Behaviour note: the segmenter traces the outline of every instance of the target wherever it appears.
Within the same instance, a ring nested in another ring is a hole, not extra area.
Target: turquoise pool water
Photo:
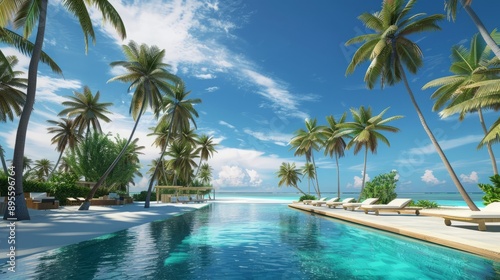
[[[282,204],[247,204],[215,203],[205,208],[166,220],[143,225],[91,240],[30,256],[19,260],[16,274],[6,274],[3,268],[0,279],[300,279],[500,279],[500,263],[458,251],[323,217],[310,215],[289,208]]]

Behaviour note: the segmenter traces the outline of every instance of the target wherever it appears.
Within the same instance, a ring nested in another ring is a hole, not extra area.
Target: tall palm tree
[[[52,175],[58,166],[63,154],[67,147],[71,150],[73,150],[82,138],[82,137],[78,130],[74,125],[74,121],[70,119],[62,118],[61,121],[48,120],[49,123],[56,126],[47,128],[48,132],[56,135],[51,139],[51,144],[57,144],[56,150],[60,152],[58,159],[55,164],[53,169],[47,179],[48,182]]]
[[[13,71],[13,68],[17,65],[18,61],[16,56],[6,56],[6,62],[0,62],[0,122],[5,122],[8,120],[13,121],[14,117],[20,115],[26,99],[26,94],[21,90],[27,88],[27,79],[18,77],[25,74],[21,71]]]
[[[442,109],[444,107],[449,108],[468,100],[473,99],[477,88],[472,88],[464,89],[465,86],[487,79],[493,75],[496,76],[500,73],[500,68],[488,69],[488,58],[491,52],[483,40],[479,39],[476,33],[472,38],[469,49],[462,46],[454,46],[452,49],[452,64],[449,70],[455,75],[439,78],[431,81],[424,85],[423,90],[432,87],[439,87],[431,96],[436,100],[433,109],[434,111]],[[459,120],[463,120],[467,113],[477,111],[479,117],[480,123],[485,135],[488,133],[483,117],[482,108],[470,110],[464,110],[460,112]],[[496,161],[490,142],[487,146],[494,174],[498,174]],[[496,110],[500,109],[500,104],[494,104],[491,108]]]
[[[50,160],[46,159],[39,159],[41,160],[36,160],[34,163],[33,171],[35,172],[34,174],[39,181],[46,181],[49,175],[52,168],[52,164]]]
[[[302,177],[306,177],[307,175],[308,183],[308,194],[310,194],[310,186],[316,176],[316,174],[315,169],[313,164],[307,161],[301,169]]]
[[[0,158],[2,165],[5,176],[6,175],[8,174],[7,165],[5,161],[5,151],[1,145],[0,146]]]
[[[158,122],[161,126],[161,122],[169,123],[167,135],[165,140],[165,144],[162,148],[159,159],[162,159],[166,151],[170,138],[174,134],[178,134],[184,130],[189,129],[191,122],[196,129],[196,123],[193,117],[198,117],[198,113],[194,107],[197,104],[201,103],[201,99],[196,98],[194,99],[187,99],[191,91],[186,91],[185,85],[182,80],[178,80],[173,90],[173,94],[164,96],[161,105],[156,112],[156,116],[162,115]],[[146,194],[145,208],[149,208],[152,189],[156,172],[154,172],[149,183],[147,195]]]
[[[454,21],[456,19],[456,15],[458,3],[462,6],[478,29],[480,33],[484,40],[493,52],[496,57],[500,59],[500,48],[497,44],[484,25],[471,6],[473,0],[445,0],[445,9],[448,13],[448,17]]]
[[[176,178],[180,179],[187,185],[189,184],[194,174],[193,173],[194,169],[197,165],[194,159],[198,157],[193,147],[189,143],[181,141],[175,141],[169,148],[167,155],[171,158],[169,161],[172,167],[176,173]],[[176,179],[173,180],[176,181]]]
[[[127,45],[123,45],[123,51],[128,60],[112,62],[110,66],[114,67],[119,66],[125,68],[126,73],[115,77],[108,81],[115,81],[130,82],[129,90],[135,89],[131,102],[130,111],[135,123],[128,140],[126,144],[113,162],[97,182],[87,196],[85,202],[80,206],[79,210],[88,210],[90,205],[90,201],[98,188],[102,185],[108,175],[113,169],[126,151],[128,145],[132,140],[134,134],[141,117],[148,107],[156,112],[161,103],[162,92],[172,95],[170,81],[175,81],[179,78],[170,73],[165,69],[170,66],[162,61],[166,50],[161,50],[155,46],[147,46],[146,44],[138,45],[135,41],[130,41]]]
[[[347,122],[338,125],[340,130],[337,135],[340,137],[349,135],[351,139],[346,145],[346,149],[349,149],[354,146],[354,153],[355,155],[364,148],[364,160],[362,184],[359,198],[361,198],[365,183],[367,159],[368,149],[373,154],[377,153],[378,142],[379,140],[390,146],[388,139],[378,131],[399,132],[398,128],[391,126],[385,124],[390,122],[404,117],[399,115],[383,119],[383,116],[389,108],[384,109],[381,113],[376,116],[372,116],[372,111],[370,107],[366,109],[362,105],[358,110],[351,108],[350,110],[354,120],[353,122]]]
[[[198,166],[199,166],[196,173],[195,172],[195,177],[197,176],[200,171],[200,169],[206,165],[202,165],[202,161],[204,160],[206,161],[213,156],[213,154],[217,152],[215,148],[217,144],[213,142],[213,138],[214,137],[203,134],[197,138],[196,140],[197,148],[195,152],[199,155],[200,159]]]
[[[404,66],[413,74],[422,66],[422,52],[418,45],[409,39],[408,36],[417,34],[423,31],[430,31],[441,30],[436,23],[446,17],[441,14],[427,16],[423,14],[408,15],[416,1],[409,0],[405,6],[402,0],[384,0],[380,11],[373,14],[364,13],[358,17],[368,29],[373,29],[374,33],[361,35],[353,38],[346,42],[346,45],[363,42],[354,55],[345,73],[350,75],[357,66],[366,61],[371,61],[370,65],[367,70],[364,79],[369,89],[373,88],[377,80],[381,79],[382,84],[394,85],[399,82],[403,81],[410,98],[425,131],[429,137],[456,187],[471,210],[480,211],[465,190],[435,137],[429,128],[411,89],[405,73]]]
[[[71,101],[64,101],[62,104],[67,107],[61,111],[57,116],[65,116],[69,118],[74,118],[74,125],[82,134],[85,130],[88,137],[91,125],[95,132],[102,133],[100,121],[101,120],[107,123],[111,121],[105,114],[113,114],[106,108],[113,105],[113,103],[103,103],[99,102],[100,94],[98,90],[94,96],[88,86],[84,86],[83,93],[74,92],[74,96],[70,96],[66,97]]]
[[[30,117],[35,102],[38,66],[42,55],[42,47],[44,40],[47,14],[48,0],[27,0],[23,1],[15,1],[15,4],[8,5],[4,0],[0,6],[0,14],[9,16],[3,18],[7,21],[12,20],[14,28],[23,27],[23,34],[24,38],[29,38],[36,25],[37,30],[32,54],[29,66],[28,75],[27,97],[23,111],[20,118],[17,131],[14,151],[13,166],[16,167],[22,166],[22,162],[24,157],[26,137]],[[126,37],[125,28],[119,15],[108,0],[94,0],[90,1],[72,0],[62,0],[62,6],[64,7],[78,19],[84,33],[85,48],[88,49],[88,36],[95,42],[95,35],[90,15],[87,6],[92,5],[102,13],[104,19],[112,24],[117,30],[122,39]],[[16,172],[15,177],[15,193],[18,194],[16,198],[16,210],[13,217],[10,211],[5,211],[4,219],[11,218],[17,218],[17,220],[28,220],[30,219],[25,200],[21,199],[23,194],[22,176],[21,172]]]
[[[344,113],[337,122],[332,115],[326,117],[328,125],[324,128],[322,132],[325,138],[324,143],[324,154],[332,157],[335,155],[336,166],[337,170],[337,182],[338,188],[337,193],[340,198],[340,172],[338,159],[345,156],[346,143],[343,137],[339,137],[337,134],[340,130],[339,126],[345,122],[346,117],[346,113]]]
[[[290,142],[291,149],[295,148],[295,156],[306,155],[306,162],[312,162],[314,167],[316,184],[315,189],[318,197],[321,197],[321,193],[317,176],[317,168],[315,163],[314,154],[313,150],[319,151],[323,145],[323,137],[322,133],[323,127],[317,125],[317,119],[305,119],[306,130],[300,129],[294,133],[295,135]]]
[[[212,178],[212,170],[211,166],[207,163],[202,163],[199,169],[200,172],[199,175],[198,175],[201,181],[204,185],[209,185]]]
[[[286,186],[290,186],[295,188],[301,193],[306,196],[306,193],[299,188],[297,183],[301,181],[299,177],[301,174],[300,169],[296,168],[295,163],[287,163],[283,162],[280,167],[279,171],[276,173],[280,181],[278,182],[278,186],[280,187],[284,185]]]

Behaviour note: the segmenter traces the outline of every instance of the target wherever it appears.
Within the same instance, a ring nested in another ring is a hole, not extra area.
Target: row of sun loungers
[[[405,212],[415,213],[415,215],[422,215],[439,217],[443,218],[446,226],[451,226],[451,221],[460,221],[464,222],[477,223],[480,231],[486,231],[486,223],[491,222],[500,222],[500,202],[493,202],[486,206],[482,211],[460,210],[426,209],[422,211],[422,207],[415,207],[409,206],[411,199],[409,198],[397,198],[386,204],[373,204],[378,201],[378,198],[369,198],[359,203],[352,202],[355,198],[347,198],[341,201],[340,202],[338,196],[329,200],[325,198],[318,200],[314,200],[304,201],[304,204],[319,206],[326,205],[330,208],[335,208],[340,205],[345,210],[349,210],[353,211],[357,209],[363,210],[365,214],[372,212],[376,215],[378,215],[382,212],[395,212],[399,214]]]

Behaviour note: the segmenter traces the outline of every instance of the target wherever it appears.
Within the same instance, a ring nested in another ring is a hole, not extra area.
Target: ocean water
[[[232,199],[259,200],[268,200],[274,202],[279,202],[288,203],[292,201],[297,201],[301,195],[296,193],[260,192],[215,192],[215,198],[219,200]],[[458,192],[414,192],[412,193],[398,193],[398,198],[410,198],[415,201],[422,200],[427,200],[436,202],[440,206],[452,206],[467,207],[467,205]],[[479,192],[468,193],[471,198],[478,207],[483,207],[485,206],[482,199],[485,193]],[[341,193],[341,198],[352,197],[358,198],[359,193],[351,192],[347,192],[345,193]],[[337,192],[324,192],[321,196],[332,197],[337,196]]]
[[[182,279],[328,279],[500,279],[500,263],[467,253],[332,219],[316,215],[308,215],[277,203],[214,203],[204,208],[165,220],[149,223],[79,243],[19,259],[16,273],[10,273],[0,266],[0,279]]]

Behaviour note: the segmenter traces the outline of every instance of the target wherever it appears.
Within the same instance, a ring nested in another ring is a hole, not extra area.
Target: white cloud
[[[262,181],[260,178],[260,176],[256,170],[245,169],[235,165],[230,166],[225,164],[218,173],[216,178],[212,182],[215,187],[222,187],[226,186],[231,187],[235,187],[252,186],[256,187],[261,185]]]
[[[220,88],[216,86],[212,86],[214,87],[209,87],[205,89],[206,91],[210,92],[214,92],[218,90]]]
[[[362,184],[363,176],[363,172],[361,172],[361,177],[357,176],[354,176],[354,180],[353,184],[348,184],[354,188],[361,188]],[[365,179],[365,184],[371,179],[368,174],[366,174]]]
[[[216,76],[212,74],[208,74],[209,73],[205,74],[199,74],[193,75],[196,77],[200,79],[212,79],[216,78]]]
[[[220,122],[219,120],[219,124],[227,127],[232,129],[236,129],[234,128],[236,127],[226,122],[221,120]]]
[[[283,133],[268,131],[270,132],[261,132],[253,131],[249,129],[244,129],[245,133],[254,137],[262,141],[271,142],[272,142],[277,145],[282,146],[287,146],[289,141],[293,136],[289,134],[283,134]]]
[[[443,140],[439,141],[440,147],[444,150],[452,149],[473,143],[477,144],[483,139],[484,135],[470,135],[464,137],[448,140]],[[436,153],[435,146],[431,143],[420,147],[410,149],[409,154],[431,154]]]
[[[461,174],[460,176],[461,180],[465,183],[478,183],[479,178],[477,173],[476,171],[472,171],[470,174],[470,175]]]
[[[443,181],[439,181],[434,175],[432,170],[425,170],[424,175],[421,176],[422,181],[426,183],[427,184],[434,185],[443,184],[445,183],[444,179]]]

